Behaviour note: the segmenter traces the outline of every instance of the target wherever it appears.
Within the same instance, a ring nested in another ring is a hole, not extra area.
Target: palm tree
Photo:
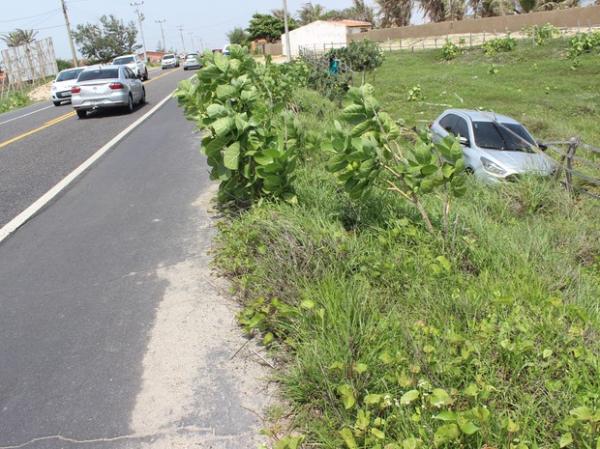
[[[465,7],[465,0],[420,0],[420,6],[432,22],[440,22],[450,20],[460,20],[464,17]]]
[[[475,17],[484,17],[499,16],[513,14],[515,10],[515,6],[512,0],[470,0],[470,5],[473,11]],[[516,0],[522,4],[532,3],[535,5],[535,0]],[[524,12],[530,12],[528,10]]]
[[[379,7],[379,15],[381,19],[381,26],[384,28],[396,26],[405,26],[410,24],[413,2],[412,0],[377,0]]]
[[[285,14],[283,9],[274,9],[272,10],[271,11],[271,15],[275,17],[280,20],[284,20],[284,16]]]
[[[325,19],[325,9],[322,5],[318,4],[313,4],[312,2],[308,2],[303,5],[298,11],[298,16],[301,24],[304,25],[319,20]]]
[[[374,9],[366,4],[365,0],[353,0],[353,5],[351,9],[353,17],[352,18],[356,20],[360,20],[372,23],[374,22]]]
[[[23,45],[29,45],[33,43],[37,35],[37,31],[17,28],[16,30],[1,36],[0,37],[7,45],[9,47],[17,47]]]

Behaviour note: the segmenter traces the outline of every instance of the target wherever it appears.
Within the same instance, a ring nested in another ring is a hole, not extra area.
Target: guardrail
[[[562,141],[544,142],[547,146],[547,153],[552,152],[559,157],[554,158],[558,164],[555,174],[557,180],[561,179],[564,172],[564,186],[573,194],[576,190],[600,200],[600,188],[597,192],[589,190],[588,186],[600,187],[600,163],[592,159],[596,158],[600,159],[600,148],[581,142],[579,138],[574,137],[567,141]],[[588,152],[588,157],[581,157],[582,152]]]

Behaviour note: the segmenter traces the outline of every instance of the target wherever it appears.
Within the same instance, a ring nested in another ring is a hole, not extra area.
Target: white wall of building
[[[307,48],[314,51],[323,51],[324,49],[345,47],[347,43],[347,36],[348,28],[342,24],[323,21],[317,21],[296,29],[289,32],[290,38],[291,55],[294,57],[298,56],[301,48]],[[287,43],[285,34],[282,36],[283,50],[284,55],[288,55]]]

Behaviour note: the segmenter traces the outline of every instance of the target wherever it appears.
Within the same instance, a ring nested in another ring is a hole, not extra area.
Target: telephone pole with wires
[[[181,40],[182,44],[182,47],[183,53],[186,53],[184,37],[183,32],[183,26],[179,26],[177,27],[180,33]]]
[[[131,2],[130,5],[135,8],[136,15],[137,15],[140,33],[142,41],[144,56],[144,62],[148,62],[145,40],[143,31],[143,27],[142,23],[145,19],[143,13],[141,13],[140,8],[144,3],[144,1],[140,1],[142,2]]]
[[[197,50],[194,37],[194,33],[192,32],[188,32],[188,33],[190,37],[192,47],[192,51],[196,52],[198,49]]]
[[[166,51],[167,48],[165,38],[164,30],[163,25],[166,21],[166,19],[161,19],[163,20],[156,20],[154,21],[160,25],[162,40],[162,50],[165,51]]]
[[[288,9],[287,0],[283,0],[284,20],[284,26],[286,38],[287,55],[287,59],[289,63],[292,59],[290,41],[289,29],[288,18],[289,14],[288,13]]]
[[[72,55],[73,63],[76,68],[79,64],[75,47],[73,40],[68,13],[66,5],[65,0],[61,0],[61,4],[66,26],[68,37],[70,48]]]

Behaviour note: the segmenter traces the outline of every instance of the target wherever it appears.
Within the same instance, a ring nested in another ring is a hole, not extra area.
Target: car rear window
[[[56,81],[65,81],[70,80],[77,79],[78,75],[84,70],[82,69],[78,69],[80,70],[71,70],[59,73],[59,74],[56,79]]]
[[[174,57],[174,55],[165,55],[164,54],[163,59],[173,59]]]
[[[111,68],[109,69],[85,70],[79,76],[78,81],[85,81],[103,79],[111,79],[119,77],[117,68]]]
[[[133,57],[124,57],[120,58],[117,58],[113,60],[113,64],[116,65],[122,65],[131,63],[135,61],[135,58]]]

